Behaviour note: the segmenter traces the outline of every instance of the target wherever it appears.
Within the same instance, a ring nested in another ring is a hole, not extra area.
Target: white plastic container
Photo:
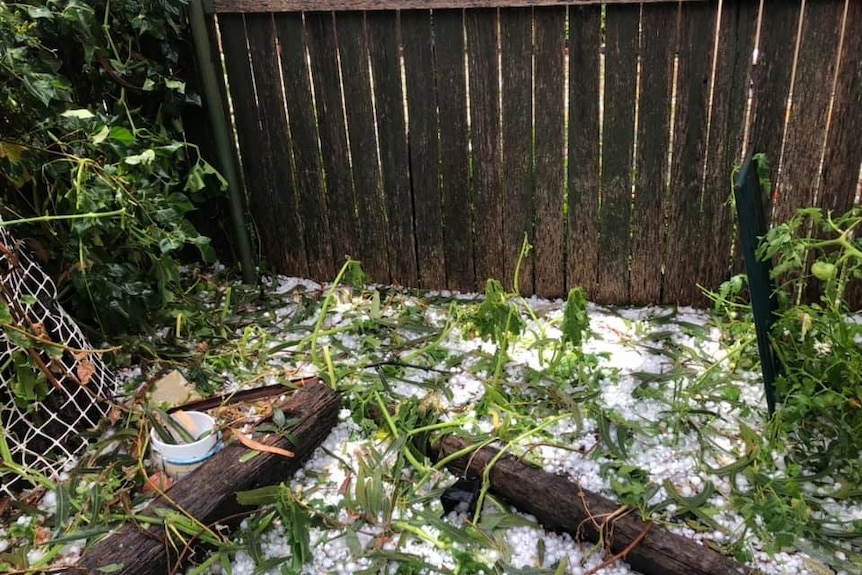
[[[220,449],[219,437],[216,428],[216,421],[206,413],[194,411],[186,411],[183,418],[170,416],[188,430],[192,436],[201,438],[191,443],[171,444],[162,441],[154,429],[151,429],[150,435],[153,457],[157,466],[162,468],[171,479],[177,480],[189,474]]]

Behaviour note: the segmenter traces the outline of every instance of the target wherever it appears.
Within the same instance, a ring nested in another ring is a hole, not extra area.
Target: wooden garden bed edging
[[[545,528],[570,532],[576,539],[597,542],[601,539],[610,547],[610,553],[619,554],[631,547],[625,555],[625,560],[634,569],[647,575],[723,575],[752,573],[750,569],[708,547],[644,521],[636,511],[621,515],[604,527],[601,520],[620,510],[620,505],[602,496],[586,490],[567,478],[549,473],[528,464],[512,456],[504,456],[495,463],[490,472],[490,490],[506,499],[520,510],[535,516]],[[491,448],[481,448],[469,455],[447,462],[447,468],[454,473],[469,478],[479,477],[499,451]],[[447,436],[432,448],[435,458],[439,460],[470,447],[470,443],[457,437]]]
[[[165,512],[180,509],[209,527],[250,509],[237,503],[235,493],[283,481],[297,470],[318,445],[325,439],[337,421],[341,397],[325,385],[318,382],[298,389],[281,408],[287,417],[297,418],[300,422],[290,431],[296,443],[290,442],[280,434],[255,439],[266,445],[293,451],[296,457],[290,458],[263,452],[245,463],[239,459],[250,450],[238,442],[232,441],[199,468],[166,491],[167,498],[155,499],[141,514],[153,517]],[[124,575],[157,575],[172,572],[187,551],[181,541],[169,539],[161,526],[151,526],[148,530],[141,525],[130,523],[86,551],[79,562],[78,569],[68,572],[101,574],[106,566],[123,566],[109,572]]]

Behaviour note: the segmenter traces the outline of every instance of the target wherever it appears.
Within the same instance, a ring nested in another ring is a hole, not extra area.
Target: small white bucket
[[[173,415],[171,417],[186,428],[192,436],[201,438],[191,443],[177,444],[164,443],[159,437],[155,430],[151,428],[150,437],[154,462],[172,479],[177,480],[189,474],[221,448],[215,420],[206,413],[194,411],[187,411],[183,420]]]

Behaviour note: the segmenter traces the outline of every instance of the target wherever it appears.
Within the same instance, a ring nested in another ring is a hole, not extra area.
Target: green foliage
[[[486,283],[485,296],[484,300],[472,316],[471,320],[472,324],[482,338],[493,342],[496,346],[495,355],[494,382],[498,379],[504,363],[508,358],[508,351],[510,340],[520,335],[525,327],[525,323],[521,315],[515,300],[516,294],[507,294],[500,282],[494,279],[489,279]]]
[[[862,277],[862,253],[856,231],[862,221],[862,210],[857,207],[837,217],[815,208],[800,209],[790,220],[767,231],[758,249],[758,257],[773,260],[773,275],[780,304],[771,334],[772,345],[781,368],[776,381],[778,408],[762,433],[739,425],[747,450],[737,461],[714,471],[717,475],[744,476],[749,489],[734,491],[732,501],[752,531],[770,533],[766,539],[768,552],[795,547],[804,539],[832,549],[835,536],[850,542],[859,528],[824,521],[815,514],[826,494],[838,500],[854,497],[844,486],[857,485],[862,478],[859,456],[862,449],[862,374],[862,328],[848,304],[847,294],[855,292]],[[744,277],[735,276],[709,297],[715,302],[716,316],[726,333],[741,344],[754,341],[750,310],[744,301]],[[810,488],[811,484],[818,485],[817,495]],[[858,562],[858,555],[847,555]],[[842,478],[836,486],[834,477]]]
[[[862,358],[862,326],[851,316],[845,295],[850,284],[862,278],[862,251],[854,233],[862,222],[862,209],[856,208],[841,216],[824,215],[818,208],[800,210],[790,221],[768,231],[759,252],[760,257],[775,259],[774,276],[780,284],[779,293],[784,305],[773,328],[773,345],[783,370],[776,383],[779,399],[783,404],[775,419],[776,431],[792,439],[796,455],[817,471],[840,468],[858,481],[862,476],[858,458],[862,445]],[[794,297],[805,295],[816,301],[806,304]]]
[[[312,517],[310,513],[301,503],[288,487],[283,482],[279,487],[279,499],[275,506],[287,530],[291,551],[291,567],[290,572],[299,573],[302,567],[312,559],[312,550],[310,544],[310,527],[312,523]]]
[[[757,172],[759,184],[761,189],[768,193],[772,193],[772,182],[770,177],[771,163],[767,155],[763,153],[758,153],[753,155],[753,160],[757,162]]]
[[[589,318],[586,306],[587,302],[586,293],[582,288],[577,287],[570,290],[568,296],[564,312],[564,316],[562,328],[563,337],[563,341],[570,344],[575,348],[579,348],[585,338],[589,333]]]
[[[524,327],[524,323],[516,306],[499,281],[494,279],[489,279],[486,284],[485,298],[473,317],[473,324],[481,338],[498,343],[507,341],[508,337],[520,335]]]
[[[185,80],[193,68],[186,40],[185,0],[65,2],[34,0],[22,3],[0,3],[0,93],[0,189],[3,195],[0,215],[31,248],[58,283],[61,293],[78,318],[114,334],[148,327],[177,298],[181,251],[192,246],[204,262],[215,258],[207,238],[199,234],[188,220],[189,213],[221,191],[223,181],[192,144],[186,143],[182,122],[182,111],[201,102]]]

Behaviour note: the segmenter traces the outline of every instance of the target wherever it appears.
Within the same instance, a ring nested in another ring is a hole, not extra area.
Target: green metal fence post
[[[752,158],[743,165],[734,186],[734,192],[739,224],[740,243],[744,258],[754,320],[768,411],[770,416],[774,413],[776,400],[775,393],[775,378],[780,367],[770,340],[770,333],[778,307],[774,282],[771,278],[772,262],[768,260],[759,260],[755,254],[761,237],[767,233],[767,227],[764,206],[764,198],[765,190],[761,190],[756,158]]]

